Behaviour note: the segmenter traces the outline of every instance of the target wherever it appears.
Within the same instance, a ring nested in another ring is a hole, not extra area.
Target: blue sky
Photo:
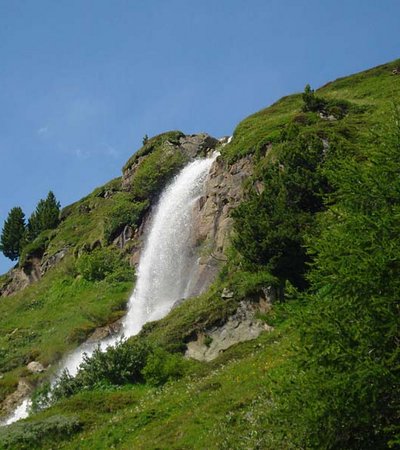
[[[398,30],[400,4],[397,0],[182,0],[0,0],[0,227],[12,206],[21,206],[28,217],[38,201],[51,189],[64,206],[77,200],[108,180],[120,175],[120,168],[133,152],[138,149],[145,134],[151,136],[170,129],[179,129],[186,133],[207,132],[217,137],[231,134],[236,124],[246,116],[266,106],[286,94],[302,90],[307,82],[316,87],[330,80],[386,62],[399,57],[400,37]],[[0,256],[0,274],[14,264]]]

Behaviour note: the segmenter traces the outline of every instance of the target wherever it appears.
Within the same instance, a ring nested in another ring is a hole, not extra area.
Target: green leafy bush
[[[41,257],[46,249],[55,232],[54,230],[45,230],[38,235],[33,241],[24,246],[21,252],[20,259],[20,265],[23,266],[29,258],[34,257],[32,256]]]
[[[249,271],[259,271],[260,268],[278,278],[283,287],[287,280],[296,287],[305,288],[307,284],[305,275],[310,258],[306,253],[304,237],[306,232],[312,228],[315,214],[324,208],[322,194],[330,189],[323,172],[322,168],[327,159],[324,153],[323,145],[320,138],[313,135],[305,136],[300,133],[294,133],[292,140],[281,144],[277,160],[260,169],[264,189],[260,194],[251,187],[247,197],[233,212],[235,234],[233,241],[234,248],[244,257],[245,269]]]
[[[302,108],[304,112],[319,112],[325,109],[326,103],[327,103],[325,99],[316,96],[313,89],[312,90],[309,84],[307,84],[304,91],[302,95],[302,98],[304,103]]]
[[[123,229],[127,225],[131,226],[133,229],[137,227],[141,220],[143,215],[149,206],[149,201],[145,200],[141,202],[133,202],[127,199],[118,202],[111,210],[105,219],[104,234],[104,238],[110,244],[113,240]]]
[[[314,263],[309,276],[312,290],[306,298],[308,302],[296,319],[301,339],[287,381],[276,384],[275,408],[264,422],[277,427],[282,436],[289,435],[295,448],[372,450],[397,447],[400,442],[400,393],[399,308],[400,286],[398,271],[400,264],[400,242],[398,238],[400,211],[400,115],[397,111],[394,122],[375,137],[374,147],[369,149],[362,163],[349,159],[341,161],[328,175],[336,189],[330,197],[331,207],[319,216],[320,234],[309,238],[307,243],[314,255]],[[302,415],[295,413],[301,408]]]
[[[146,364],[142,371],[142,374],[146,382],[153,385],[161,385],[171,380],[180,378],[185,374],[188,368],[188,361],[183,358],[181,354],[173,354],[166,351],[161,348],[157,347],[148,355]]]
[[[232,276],[229,281],[229,288],[233,290],[237,297],[240,299],[248,298],[259,294],[261,290],[278,284],[278,280],[273,276],[269,273],[264,271],[252,272],[239,271]]]
[[[79,257],[76,264],[78,272],[85,279],[89,281],[99,281],[109,277],[117,281],[125,281],[133,278],[133,270],[129,267],[128,263],[124,261],[119,251],[115,249],[105,248],[98,248],[89,253],[85,253]],[[131,274],[131,278],[129,278],[129,274]]]
[[[166,184],[178,171],[185,163],[186,159],[182,153],[171,145],[166,143],[148,156],[136,169],[131,190],[133,197],[141,201],[149,199],[157,195]]]
[[[138,159],[151,153],[161,146],[162,146],[167,142],[173,144],[179,144],[179,139],[185,135],[180,131],[170,131],[158,135],[146,140],[146,142],[143,142],[143,147],[133,154],[132,156],[123,167],[123,171],[127,170],[134,164],[138,161]]]
[[[79,419],[73,416],[56,415],[39,421],[27,422],[18,422],[5,427],[0,427],[0,448],[10,450],[30,450],[34,448],[38,448],[45,443],[50,443],[54,440],[58,441],[70,438],[74,434],[80,431],[82,427]]]
[[[315,95],[314,90],[312,90],[309,84],[305,87],[304,93],[302,94],[303,102],[302,112],[315,112],[322,113],[328,116],[331,115],[338,119],[342,119],[348,112],[352,106],[350,102],[346,100],[334,99],[326,99]]]
[[[147,358],[151,351],[150,347],[142,341],[136,340],[134,342],[122,340],[114,346],[110,346],[104,352],[97,348],[91,356],[85,356],[76,376],[72,377],[66,370],[58,380],[53,390],[53,400],[69,396],[83,390],[87,390],[115,385],[119,385],[137,383],[143,381],[142,371],[146,364]]]

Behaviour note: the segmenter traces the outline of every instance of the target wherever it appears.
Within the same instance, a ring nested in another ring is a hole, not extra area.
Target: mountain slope
[[[398,356],[393,345],[398,335],[398,317],[394,314],[397,286],[394,282],[399,256],[394,236],[398,203],[396,176],[399,166],[393,149],[398,148],[396,125],[388,126],[394,113],[391,103],[400,101],[400,76],[393,74],[399,60],[334,82],[316,91],[308,106],[306,96],[291,95],[239,123],[231,143],[222,148],[221,170],[229,172],[236,163],[248,157],[254,172],[245,182],[244,201],[233,213],[235,233],[231,249],[224,248],[227,259],[212,287],[200,297],[186,301],[161,321],[146,325],[141,335],[127,343],[135,349],[139,342],[151,348],[140,383],[118,386],[87,381],[69,397],[62,394],[60,402],[24,422],[0,431],[0,441],[7,448],[141,448],[379,448],[398,445],[399,434],[395,424],[399,413],[395,384]],[[1,298],[2,316],[8,315],[2,346],[6,376],[0,381],[4,392],[10,392],[18,376],[27,374],[22,366],[34,357],[46,362],[46,335],[30,334],[34,320],[43,320],[39,309],[55,314],[53,305],[64,296],[87,310],[79,316],[91,324],[79,334],[72,326],[80,323],[76,316],[65,327],[49,352],[53,356],[77,344],[92,329],[120,316],[130,285],[128,265],[120,265],[121,258],[112,259],[116,267],[101,280],[85,280],[81,253],[90,259],[107,248],[112,256],[121,253],[99,230],[98,201],[106,216],[118,203],[130,202],[124,211],[137,210],[141,219],[146,211],[146,199],[163,186],[168,176],[154,182],[151,164],[133,189],[123,191],[120,179],[74,205],[47,248],[62,249],[68,233],[75,248],[38,281],[12,297]],[[231,347],[212,362],[185,361],[177,355],[186,351],[190,342],[201,341],[204,347],[212,347],[211,336],[233,316],[241,304],[248,308],[273,301],[273,308],[257,309],[256,318],[276,330],[261,334],[256,340]],[[49,322],[56,327],[70,315],[66,303]],[[141,158],[157,150],[146,147],[126,166],[130,168]],[[171,174],[186,161],[179,156],[172,158]],[[370,332],[381,323],[385,344]],[[374,285],[365,283],[372,266],[376,274]],[[166,141],[178,147],[182,135],[175,135]],[[123,219],[116,228],[121,233],[127,224],[138,225]],[[161,137],[160,155],[171,148]],[[130,256],[132,244],[123,246],[121,255]],[[378,234],[388,232],[383,242],[370,227],[376,225]],[[81,223],[87,224],[87,235],[75,227]],[[375,359],[368,357],[375,341],[381,344],[373,352]],[[336,272],[348,258],[340,278],[335,278]],[[362,231],[365,241],[356,239],[358,225]],[[363,251],[367,244],[371,253],[370,263]],[[94,300],[105,295],[101,308]],[[378,290],[387,301],[378,303]],[[11,354],[11,343],[21,340]],[[67,345],[61,339],[73,333]],[[379,286],[391,266],[392,273]],[[182,370],[173,372],[170,363]],[[60,422],[50,428],[55,417]],[[386,250],[379,255],[377,246]],[[302,415],[295,413],[302,406]]]

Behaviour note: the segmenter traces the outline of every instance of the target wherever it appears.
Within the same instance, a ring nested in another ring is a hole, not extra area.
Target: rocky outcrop
[[[211,168],[205,187],[203,195],[199,197],[193,206],[193,219],[194,227],[191,239],[191,246],[194,253],[198,255],[198,268],[190,289],[190,296],[196,296],[206,290],[215,278],[222,263],[226,261],[225,251],[228,246],[233,223],[230,213],[241,201],[243,197],[243,181],[253,174],[253,158],[248,156],[231,165],[224,162],[222,158],[218,157]],[[122,249],[129,241],[132,245],[130,262],[133,267],[138,265],[141,250],[144,240],[144,232],[151,218],[151,210],[143,220],[141,225],[133,234],[127,227],[113,242]],[[188,157],[193,158],[205,151],[207,152],[216,145],[216,140],[205,134],[181,137],[179,144]]]
[[[194,204],[194,219],[195,227],[191,238],[193,251],[199,256],[197,274],[192,284],[191,295],[195,296],[204,291],[214,279],[221,264],[225,259],[224,253],[228,244],[233,221],[229,214],[240,202],[243,196],[243,181],[252,174],[253,166],[251,157],[246,157],[231,165],[226,164],[220,156],[212,166],[205,188],[204,193]],[[49,256],[46,252],[41,259],[36,257],[30,259],[23,268],[14,268],[8,274],[8,279],[0,288],[0,296],[8,296],[23,289],[40,278],[49,270],[57,265],[68,253],[68,248],[64,248]],[[201,155],[205,155],[220,145],[224,145],[230,139],[226,138],[219,141],[207,134],[203,133],[194,135],[182,136],[175,142],[166,142],[167,147],[180,152],[184,155],[186,160],[191,160]],[[134,230],[127,224],[113,242],[116,246],[131,253],[130,262],[132,266],[137,266],[145,236],[144,232],[151,217],[151,209],[146,213],[140,226]],[[143,155],[134,160],[132,164],[123,170],[122,185],[126,190],[130,187],[136,171],[147,155]],[[100,241],[95,243],[101,245]]]
[[[120,319],[116,321],[107,325],[100,327],[97,328],[89,337],[86,342],[93,343],[98,342],[116,334],[119,333],[122,327],[122,319]]]
[[[52,255],[48,255],[47,253],[44,254],[42,260],[40,267],[40,275],[42,276],[49,270],[54,267],[66,256],[67,252],[67,248],[64,248]]]
[[[44,254],[41,258],[37,257],[31,257],[25,263],[23,267],[16,267],[12,269],[7,273],[8,279],[7,283],[4,284],[0,290],[0,296],[6,297],[22,290],[34,282],[38,281],[47,271],[54,267],[64,258],[67,253],[67,248],[64,248],[52,255]]]
[[[177,144],[168,143],[174,150],[182,153],[188,161],[192,160],[199,156],[207,154],[222,143],[204,132],[199,134],[182,136]],[[145,231],[149,222],[151,221],[152,213],[151,208],[143,219],[141,224],[138,229],[133,230],[127,227],[114,239],[113,243],[122,249],[128,244],[131,246],[130,251],[131,251],[130,264],[135,267],[138,265],[141,251],[145,237]],[[135,176],[135,174],[141,163],[145,160],[146,155],[140,157],[130,166],[123,171],[122,185],[125,189],[129,189]]]
[[[16,267],[12,269],[7,273],[8,279],[7,283],[3,285],[0,291],[0,295],[5,297],[13,294],[23,289],[32,283],[40,279],[41,275],[41,259],[34,257],[22,268]]]
[[[39,362],[37,361],[31,361],[27,366],[28,371],[35,374],[44,372],[45,370],[44,366]]]
[[[6,416],[15,410],[17,406],[18,406],[32,393],[33,387],[29,382],[24,379],[20,379],[16,390],[5,398],[5,400],[1,403],[0,414],[2,416]]]
[[[233,220],[230,216],[231,211],[240,203],[243,197],[243,181],[253,174],[253,163],[252,158],[248,156],[229,166],[221,157],[217,158],[211,169],[205,188],[204,195],[199,198],[194,206],[194,230],[192,236],[192,244],[199,255],[199,268],[197,278],[194,282],[193,295],[197,295],[206,289],[214,279],[222,262],[226,260],[224,253],[228,245],[233,224]]]
[[[204,133],[199,133],[201,134],[190,135],[179,138],[179,143],[180,149],[184,155],[188,157],[189,160],[191,160],[203,153],[204,154],[208,153],[208,151],[214,149],[218,145],[219,141],[209,135]]]
[[[271,331],[272,327],[257,319],[256,316],[258,312],[267,312],[271,305],[265,301],[258,303],[247,301],[241,301],[237,310],[233,315],[229,317],[225,324],[199,333],[197,335],[197,339],[188,343],[185,355],[186,357],[202,361],[210,361],[214,359],[230,347],[238,343],[255,339],[264,331]]]
[[[184,136],[180,137],[178,143],[166,142],[168,145],[167,149],[172,154],[176,151],[181,153],[187,161],[189,161],[202,154],[206,154],[210,150],[214,149],[219,143],[219,141],[205,133],[201,133],[199,134]],[[135,159],[134,162],[123,170],[122,183],[122,189],[129,190],[133,182],[137,170],[146,158],[146,154]]]
[[[126,225],[123,230],[113,241],[114,245],[115,245],[121,249],[122,249],[126,246],[129,241],[131,241],[134,235],[134,231],[131,226],[127,225]]]

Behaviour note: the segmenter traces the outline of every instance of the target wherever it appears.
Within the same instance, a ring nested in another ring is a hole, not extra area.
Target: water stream
[[[128,304],[128,311],[123,321],[123,325],[120,333],[100,342],[85,343],[64,358],[61,362],[56,377],[66,368],[72,376],[76,374],[85,354],[90,356],[99,344],[102,350],[113,344],[123,336],[128,337],[136,335],[147,322],[160,319],[166,315],[177,301],[191,296],[192,280],[196,275],[196,270],[198,266],[197,257],[190,245],[190,237],[193,224],[193,209],[194,203],[203,192],[206,179],[213,162],[217,157],[216,153],[210,157],[193,161],[186,166],[181,171],[165,189],[153,213],[147,236],[137,271],[137,282]],[[28,416],[30,407],[30,399],[25,399],[2,424],[7,425]]]

